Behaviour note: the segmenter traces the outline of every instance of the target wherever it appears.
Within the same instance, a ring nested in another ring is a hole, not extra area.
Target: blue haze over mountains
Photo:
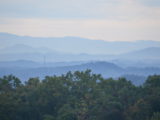
[[[131,42],[109,42],[102,40],[93,40],[77,37],[71,37],[53,38],[43,38],[23,36],[19,36],[11,34],[5,33],[0,33],[0,41],[1,45],[0,47],[3,48],[14,45],[21,44],[37,48],[44,47],[48,48],[46,49],[56,50],[56,51],[64,53],[64,52],[69,53],[73,53],[78,54],[76,53],[99,54],[118,54],[130,52],[136,50],[138,50],[150,47],[160,47],[160,42],[156,41],[147,40],[149,41],[142,40]]]
[[[19,36],[11,34],[5,33],[0,33],[0,76],[9,74],[13,74],[19,77],[23,80],[27,80],[30,77],[34,77],[38,76],[42,78],[47,75],[58,75],[66,73],[68,71],[91,69],[95,73],[101,74],[105,77],[115,77],[115,78],[123,76],[126,77],[132,81],[137,85],[143,83],[145,79],[148,75],[160,74],[160,42],[158,41],[146,40],[148,41],[142,40],[131,42],[111,42],[100,40],[93,40],[77,37],[50,38],[43,38],[24,36]]]

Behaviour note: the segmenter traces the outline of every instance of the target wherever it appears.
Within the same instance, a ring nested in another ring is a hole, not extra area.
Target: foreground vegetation
[[[120,78],[117,80],[109,79],[105,79],[99,75],[92,74],[90,70],[82,72],[77,71],[74,73],[69,72],[65,75],[59,76],[46,76],[44,80],[39,80],[39,78],[30,78],[29,80],[22,84],[19,79],[11,75],[0,78],[0,119],[3,120],[160,120],[160,75],[149,76],[146,82],[141,86],[136,86],[131,83],[124,78]]]

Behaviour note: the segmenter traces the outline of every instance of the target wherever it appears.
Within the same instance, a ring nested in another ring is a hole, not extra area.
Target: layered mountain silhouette
[[[110,42],[102,40],[93,40],[84,38],[76,37],[71,37],[51,38],[35,37],[23,36],[19,36],[11,34],[5,33],[0,33],[0,41],[1,45],[0,47],[5,47],[12,46],[18,44],[22,44],[31,46],[35,48],[43,47],[61,52],[78,54],[82,53],[91,54],[105,54],[109,55],[126,53],[129,52],[133,51],[150,47],[160,47],[160,42],[156,41],[148,40],[149,41],[142,40],[131,42]]]
[[[83,38],[78,37],[46,38],[39,37],[19,36],[11,34],[5,33],[0,33],[0,44],[1,42],[0,51],[0,76],[11,74],[15,75],[23,80],[26,80],[31,77],[38,77],[43,78],[47,75],[59,75],[64,74],[69,71],[71,71],[91,69],[93,73],[103,74],[102,75],[107,78],[110,77],[126,77],[134,83],[138,85],[143,83],[148,75],[160,74],[160,42],[156,41],[148,40],[147,41],[143,40],[131,42],[110,42],[102,40],[94,40]]]
[[[69,71],[78,71],[76,70],[83,71],[87,69],[93,70],[91,71],[94,73],[100,74],[104,77],[107,78],[112,77],[116,78],[121,77],[126,77],[134,83],[138,85],[143,83],[148,75],[159,74],[160,74],[160,68],[151,67],[145,68],[132,67],[124,68],[118,66],[118,65],[108,62],[101,61],[95,62],[83,63],[71,64],[67,66],[67,63],[66,66],[53,66],[47,67],[41,66],[43,67],[37,66],[33,66],[35,65],[39,65],[30,61],[30,62],[27,63],[29,66],[29,64],[32,66],[28,67],[24,67],[26,66],[20,67],[11,66],[9,67],[0,67],[0,76],[11,74],[15,75],[20,78],[24,81],[30,78],[31,77],[39,77],[42,79],[46,76],[60,75],[63,74],[67,73]],[[26,63],[26,61],[18,61],[18,63],[26,64]]]
[[[65,53],[49,49],[49,48],[42,47],[40,48],[35,48],[28,45],[18,44],[8,47],[7,47],[0,49],[0,61],[16,61],[20,60],[35,61],[40,63],[49,62],[63,62],[82,61],[109,61],[120,65],[121,66],[135,66],[139,65],[144,66],[153,66],[155,67],[160,66],[160,47],[151,47],[143,49],[133,51],[121,54],[116,55],[114,54],[110,55],[106,54],[89,54],[83,53],[81,54]]]

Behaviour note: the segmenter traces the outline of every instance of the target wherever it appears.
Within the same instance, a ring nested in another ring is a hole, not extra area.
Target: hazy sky
[[[48,37],[76,36],[95,39],[101,39],[111,41],[122,41],[145,40],[160,40],[160,0],[0,0],[0,32],[4,32],[13,33],[19,35],[39,36]]]

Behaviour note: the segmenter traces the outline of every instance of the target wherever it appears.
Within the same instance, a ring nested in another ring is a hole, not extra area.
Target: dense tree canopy
[[[117,80],[111,79],[105,79],[100,75],[94,74],[89,70],[85,70],[87,71],[81,72],[77,71],[73,73],[69,72],[65,75],[57,76],[46,76],[45,79],[41,80],[38,78],[31,78],[23,84],[17,77],[11,75],[0,78],[0,119],[3,120],[160,120],[160,75],[149,76],[146,82],[141,86],[136,86],[131,83],[124,78],[120,78]]]

